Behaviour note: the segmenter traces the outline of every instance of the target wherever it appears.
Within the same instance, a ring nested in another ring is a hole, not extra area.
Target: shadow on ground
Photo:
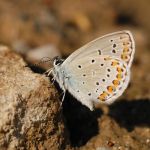
[[[119,101],[113,104],[109,107],[110,111],[109,110],[109,115],[116,120],[119,124],[121,126],[125,128],[129,131],[131,131],[133,130],[135,126],[143,126],[150,127],[150,100],[147,99],[143,100],[145,99],[141,100],[125,101],[126,100]]]
[[[29,64],[24,67],[29,67],[34,73],[43,74],[46,70],[42,68],[36,64]]]
[[[98,123],[97,119],[102,115],[102,111],[99,109],[93,110],[95,111],[91,111],[86,107],[84,106],[70,95],[71,94],[67,93],[65,99],[64,103],[63,104],[63,112],[66,120],[66,124],[70,134],[70,139],[72,146],[81,146],[87,143],[89,139],[90,139],[94,136],[98,134],[99,129],[98,128]]]
[[[70,95],[71,94],[67,93],[63,105],[63,112],[66,120],[66,124],[70,134],[70,138],[72,145],[73,146],[77,147],[85,145],[92,137],[97,135],[99,130],[98,127],[98,121],[97,119],[101,117],[103,113],[102,114],[102,110],[98,109],[92,112],[88,108],[84,106]],[[109,107],[109,113],[108,115],[112,117],[119,125],[125,128],[130,132],[130,131],[134,130],[134,127],[139,126],[143,126],[150,127],[150,110],[149,112],[150,105],[150,101],[147,99],[143,100],[138,100],[128,101],[124,100],[117,102],[116,102],[110,106]]]

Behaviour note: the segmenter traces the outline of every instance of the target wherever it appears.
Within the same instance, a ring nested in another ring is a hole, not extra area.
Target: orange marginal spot
[[[123,78],[122,75],[123,74],[117,74],[116,76],[118,80],[121,80]]]
[[[121,57],[122,60],[124,60],[128,59],[128,56],[126,54],[122,54]]]
[[[98,100],[105,101],[106,97],[104,93],[100,94],[101,95],[97,98],[100,99]]]
[[[103,91],[103,94],[106,96],[110,95],[106,92],[104,91]]]
[[[105,57],[104,60],[111,60],[113,58],[107,57]]]
[[[126,45],[123,50],[123,53],[129,52],[129,49]]]
[[[124,44],[122,45],[128,45],[130,43],[126,41],[122,43]]]
[[[112,82],[116,88],[120,83],[120,81],[118,80],[113,80],[113,82]]]
[[[107,89],[109,93],[113,93],[115,89],[115,87],[113,86],[108,86]]]
[[[122,73],[124,71],[123,68],[119,67],[117,67],[117,71],[120,73]]]
[[[109,94],[107,92],[103,91],[102,95],[101,93],[100,96],[98,98],[99,100],[104,101],[105,101],[107,97]]]
[[[115,61],[114,60],[111,64],[111,66],[114,66],[119,65],[119,62]]]

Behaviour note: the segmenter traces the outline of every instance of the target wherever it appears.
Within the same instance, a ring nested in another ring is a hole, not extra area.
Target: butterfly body
[[[52,70],[52,74],[55,80],[57,81],[64,92],[67,90],[78,100],[83,104],[87,106],[91,110],[93,110],[93,103],[105,103],[109,104],[116,100],[124,91],[126,89],[130,79],[130,67],[132,63],[133,58],[135,49],[133,37],[129,31],[119,31],[121,32],[112,33],[97,39],[87,44],[76,51],[69,56],[65,61],[61,61],[58,58],[54,60],[54,67]]]

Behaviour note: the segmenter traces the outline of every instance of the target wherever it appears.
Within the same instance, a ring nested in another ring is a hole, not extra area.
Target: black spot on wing
[[[99,55],[101,55],[101,50],[98,50]]]

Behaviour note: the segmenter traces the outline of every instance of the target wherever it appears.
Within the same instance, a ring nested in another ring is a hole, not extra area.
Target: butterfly
[[[54,78],[58,83],[61,88],[65,93],[67,89],[74,97],[84,105],[88,107],[90,110],[94,110],[94,103],[101,103],[110,104],[116,100],[124,92],[128,85],[130,78],[130,68],[134,57],[135,49],[135,43],[132,35],[130,31],[120,31],[109,34],[105,35],[94,40],[85,45],[74,52],[65,60],[56,57],[53,62],[53,68],[48,71]]]

